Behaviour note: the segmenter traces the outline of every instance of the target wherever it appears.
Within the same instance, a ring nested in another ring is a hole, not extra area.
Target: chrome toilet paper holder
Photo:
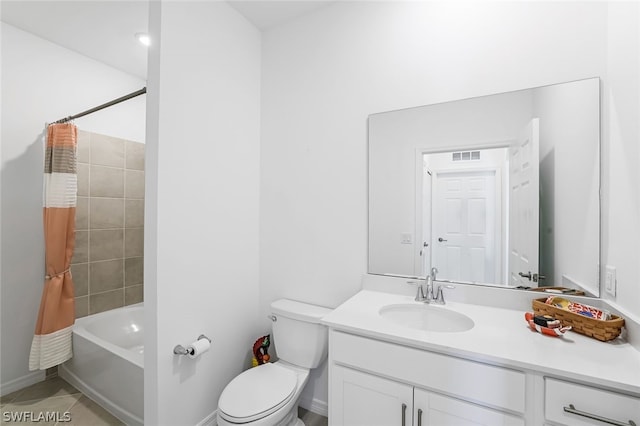
[[[194,355],[188,349],[181,345],[176,345],[173,350],[173,353],[177,355]],[[212,340],[203,334],[197,337],[199,338],[196,340],[200,340],[205,339],[209,341],[210,344]]]

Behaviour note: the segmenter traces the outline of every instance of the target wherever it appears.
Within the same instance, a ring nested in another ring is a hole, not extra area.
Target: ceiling
[[[2,0],[0,4],[1,17],[2,21],[72,50],[138,77],[146,80],[147,70],[147,57],[146,48],[135,39],[135,33],[148,31],[148,0],[128,1],[93,1],[89,0],[63,1],[50,0],[38,1],[22,0],[18,1]],[[300,0],[278,1],[253,1],[231,0],[229,4],[260,30],[264,31],[322,7],[334,1],[310,1]]]

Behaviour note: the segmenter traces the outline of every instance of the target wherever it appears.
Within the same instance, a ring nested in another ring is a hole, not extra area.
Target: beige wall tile
[[[125,286],[130,286],[144,283],[143,282],[143,257],[136,257],[132,258],[125,258]]]
[[[78,130],[77,149],[76,155],[78,163],[90,163],[90,143],[91,133],[86,131]]]
[[[137,142],[129,141],[125,141],[126,157],[126,163],[125,168],[129,169],[140,170],[144,170],[145,158],[145,144]]]
[[[135,228],[131,229],[127,228],[125,231],[125,258],[136,257],[142,257],[144,252],[144,228]]]
[[[93,133],[91,137],[91,149],[90,156],[92,165],[102,165],[120,168],[124,168],[125,146],[125,140],[99,134]]]
[[[89,314],[93,314],[117,308],[124,306],[124,289],[115,290],[96,294],[89,295]]]
[[[88,262],[89,258],[89,231],[75,231],[75,245],[74,252],[71,263],[73,264],[78,263],[84,263]]]
[[[58,376],[58,366],[54,366],[54,367],[47,368],[45,371],[45,380],[47,380]]]
[[[132,199],[144,199],[144,171],[126,170],[125,173],[125,198]]]
[[[122,198],[124,195],[124,170],[115,168],[92,165],[90,167],[90,195],[93,197],[105,197]]]
[[[144,200],[125,200],[125,227],[128,228],[142,227],[144,224]]]
[[[76,223],[75,225],[77,230],[84,230],[88,229],[89,221],[88,223],[89,215],[89,198],[85,197],[77,197],[76,216],[75,215]]]
[[[77,164],[77,196],[89,196],[89,180],[90,166],[87,164]]]
[[[91,229],[99,229],[122,228],[124,227],[124,216],[125,208],[124,199],[120,198],[106,198],[92,197],[90,201],[90,205],[89,209],[90,213],[89,220],[89,225]]]
[[[89,312],[89,296],[83,296],[79,297],[75,297],[75,318],[81,318],[87,316]]]
[[[81,264],[75,264],[71,266],[71,273],[73,278],[74,286],[74,292],[76,297],[88,295],[89,273],[89,263],[83,263]]]
[[[124,259],[117,259],[108,261],[94,262],[90,263],[90,295],[116,289],[124,287]]]
[[[94,230],[90,231],[90,262],[105,260],[124,258],[124,229],[115,229],[113,230]]]
[[[125,287],[125,305],[129,305],[139,303],[143,301],[143,285],[135,285],[137,286]]]

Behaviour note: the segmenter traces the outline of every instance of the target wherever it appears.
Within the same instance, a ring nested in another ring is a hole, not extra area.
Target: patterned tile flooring
[[[0,410],[2,414],[0,424],[14,425],[81,426],[102,426],[123,425],[123,423],[62,379],[57,376],[23,389],[1,397],[0,402]],[[299,416],[307,426],[327,426],[328,422],[327,418],[300,408]],[[54,416],[48,421],[44,420],[47,415]],[[30,422],[26,416],[31,416]]]

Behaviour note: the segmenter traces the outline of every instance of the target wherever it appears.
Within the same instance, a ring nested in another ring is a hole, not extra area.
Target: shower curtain
[[[41,302],[34,337],[32,343],[29,362],[29,370],[44,369],[60,364],[72,357],[72,328],[75,318],[74,295],[73,281],[70,272],[70,265],[75,243],[75,215],[77,195],[76,151],[77,141],[77,127],[69,123],[49,125],[47,129],[46,151],[44,169],[44,220],[45,262],[46,272]]]

